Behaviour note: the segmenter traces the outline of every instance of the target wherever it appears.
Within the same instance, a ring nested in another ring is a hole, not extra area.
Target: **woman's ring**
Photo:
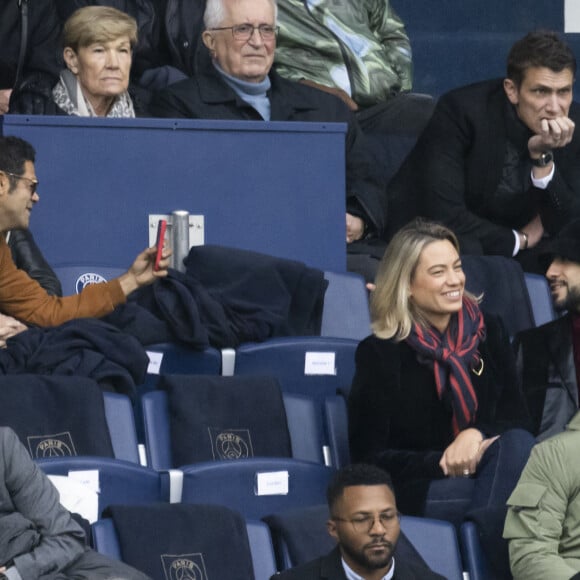
[[[468,469],[464,469],[463,472],[463,476],[465,477],[469,477],[470,475],[470,470]]]

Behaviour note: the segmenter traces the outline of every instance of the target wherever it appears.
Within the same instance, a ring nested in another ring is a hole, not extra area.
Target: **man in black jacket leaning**
[[[411,153],[389,186],[389,227],[392,234],[412,217],[418,215],[441,221],[455,232],[459,239],[463,253],[515,256],[527,271],[541,271],[537,258],[546,236],[553,236],[574,215],[579,215],[580,187],[580,140],[574,130],[580,116],[580,106],[572,102],[572,87],[576,70],[576,60],[570,48],[552,31],[531,32],[513,45],[508,58],[506,78],[487,81],[454,90],[440,98],[433,116]]]

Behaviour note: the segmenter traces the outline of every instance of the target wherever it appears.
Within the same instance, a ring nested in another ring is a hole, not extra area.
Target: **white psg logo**
[[[84,273],[78,277],[75,286],[77,293],[80,293],[87,285],[102,283],[107,281],[103,276],[97,273]]]

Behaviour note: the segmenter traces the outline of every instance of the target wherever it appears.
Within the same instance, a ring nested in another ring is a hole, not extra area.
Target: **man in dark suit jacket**
[[[578,410],[579,405],[580,365],[580,220],[575,220],[562,229],[559,235],[553,239],[547,249],[547,257],[550,263],[546,273],[551,289],[554,304],[557,309],[568,311],[564,316],[541,326],[518,334],[514,340],[518,369],[521,376],[523,389],[534,424],[534,433],[541,439],[560,433]]]
[[[396,560],[393,555],[400,533],[399,515],[390,476],[378,467],[364,464],[355,464],[342,469],[335,474],[327,490],[328,507],[331,515],[327,525],[328,532],[339,544],[328,555],[275,576],[270,580],[346,580],[359,577],[368,580],[435,580],[444,578],[429,569],[419,555],[406,557],[397,552]]]
[[[571,49],[554,33],[542,31],[528,34],[513,46],[508,57],[507,78],[487,81],[454,90],[441,97],[432,118],[409,156],[389,186],[389,224],[390,236],[412,217],[422,215],[442,222],[453,230],[460,240],[463,253],[515,256],[527,270],[538,271],[537,258],[544,235],[553,235],[580,210],[580,139],[574,131],[574,125],[580,121],[580,106],[572,102],[572,86],[577,65]]]

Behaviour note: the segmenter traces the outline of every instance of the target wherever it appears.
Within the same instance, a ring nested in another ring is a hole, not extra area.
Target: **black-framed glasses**
[[[383,529],[388,530],[398,523],[400,516],[400,512],[381,513],[376,516],[370,514],[366,515],[361,514],[352,518],[331,517],[334,520],[345,522],[350,522],[356,533],[369,533],[374,526],[377,518]]]
[[[231,30],[234,40],[247,41],[253,36],[255,30],[259,31],[261,38],[265,41],[274,39],[278,33],[280,27],[266,24],[262,24],[255,26],[246,23],[227,27],[222,27],[210,28],[209,30],[215,31],[226,30]]]
[[[19,180],[23,179],[27,181],[31,184],[29,188],[32,196],[33,195],[37,192],[38,184],[39,186],[39,181],[35,179],[26,177],[26,176],[15,174],[14,173],[3,170],[2,170],[5,174],[9,175]]]

